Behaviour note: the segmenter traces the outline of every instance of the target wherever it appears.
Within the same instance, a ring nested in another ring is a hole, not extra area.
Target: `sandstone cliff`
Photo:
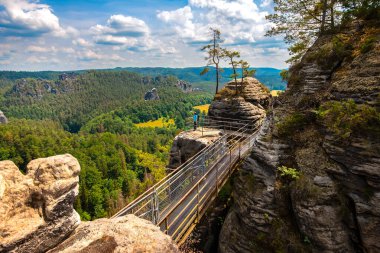
[[[80,218],[73,208],[73,204],[78,192],[79,175],[80,167],[78,161],[70,155],[62,155],[49,158],[44,158],[31,161],[27,167],[27,174],[23,175],[12,161],[4,161],[0,162],[0,198],[1,202],[0,209],[0,252],[43,252],[55,246],[66,238],[80,223]]]
[[[217,118],[232,118],[238,120],[249,120],[253,122],[257,122],[265,117],[266,113],[264,109],[268,107],[270,99],[270,94],[267,88],[256,79],[251,77],[246,77],[241,83],[241,79],[238,79],[237,86],[234,81],[232,81],[226,84],[225,87],[217,93],[214,100],[211,104],[209,110],[209,116]]]
[[[380,31],[378,22],[355,22],[338,33],[324,36],[318,39],[299,64],[291,68],[288,89],[274,104],[273,112],[268,116],[255,143],[252,153],[245,161],[235,180],[233,197],[235,201],[227,217],[220,235],[219,249],[221,253],[244,252],[380,252],[380,242],[377,238],[380,234],[380,136],[379,97],[380,87]],[[286,166],[288,170],[283,173],[277,169],[281,166]]]
[[[78,161],[69,154],[33,160],[28,164],[26,176],[22,174],[14,163],[10,161],[0,161],[0,252],[34,253],[45,252],[97,252],[101,253],[116,252],[149,252],[153,253],[160,252],[178,252],[178,249],[170,237],[162,233],[159,228],[147,221],[131,215],[115,219],[101,219],[94,221],[80,223],[79,215],[73,208],[73,204],[78,192],[78,187],[80,167]]]

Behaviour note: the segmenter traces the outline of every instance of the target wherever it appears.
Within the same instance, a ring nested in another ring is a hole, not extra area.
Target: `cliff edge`
[[[356,21],[343,28],[338,33],[321,36],[308,51],[299,64],[292,67],[289,72],[288,90],[275,101],[273,110],[267,117],[256,140],[251,154],[244,162],[235,179],[233,195],[234,203],[225,221],[220,235],[219,248],[221,253],[244,252],[380,252],[380,242],[377,237],[380,233],[380,84],[380,31],[378,21]]]

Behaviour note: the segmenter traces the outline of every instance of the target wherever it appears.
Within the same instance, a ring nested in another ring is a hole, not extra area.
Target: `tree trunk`
[[[331,3],[330,7],[331,23],[330,25],[331,29],[334,29],[335,25],[334,14],[334,10],[335,0],[332,0]]]
[[[234,76],[235,82],[235,90],[236,96],[238,94],[237,83],[236,70],[234,66],[233,67]]]
[[[327,12],[327,0],[321,0],[323,1],[322,12],[322,17],[321,30],[320,28],[321,33],[324,33],[325,31],[326,16]]]
[[[215,94],[219,93],[218,92],[219,80],[219,67],[217,63],[216,65],[216,93]]]

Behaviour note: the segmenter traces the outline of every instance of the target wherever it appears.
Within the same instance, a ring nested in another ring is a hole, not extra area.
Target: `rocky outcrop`
[[[123,252],[170,253],[180,252],[169,236],[161,232],[159,227],[155,226],[150,222],[139,218],[133,215],[126,215],[128,216],[111,219],[100,219],[90,222],[83,222],[73,233],[70,237],[57,247],[47,252],[50,253],[69,253],[90,252],[94,253],[117,252]]]
[[[154,88],[150,91],[146,92],[144,96],[144,100],[158,100],[160,99],[158,93],[157,89],[155,88]]]
[[[189,131],[183,132],[176,136],[173,143],[170,153],[170,159],[168,167],[172,169],[176,168],[185,162],[190,158],[207,146],[219,138],[222,134],[220,130],[204,128],[203,130],[198,128],[197,131]]]
[[[192,86],[191,84],[187,82],[182,80],[178,80],[176,86],[182,90],[184,92],[192,92],[193,90]]]
[[[342,121],[336,122],[338,114],[330,119],[330,123],[317,113],[324,106],[332,106],[328,109],[339,110],[338,104],[351,98],[357,106],[365,105],[368,114],[376,118],[379,112],[380,55],[379,30],[378,25],[357,22],[333,35],[326,35],[318,39],[299,64],[291,68],[288,89],[279,99],[265,123],[249,157],[245,160],[236,177],[233,195],[235,204],[231,208],[221,231],[219,245],[220,253],[248,252],[380,252],[380,242],[375,238],[380,232],[380,156],[379,121],[365,121],[365,114],[359,116],[362,121],[350,133],[349,138],[340,136],[331,129],[336,124],[339,128]],[[279,173],[278,166],[283,166],[296,169],[297,179],[292,179]],[[369,50],[362,50],[362,41],[367,41],[369,36],[377,38]],[[352,114],[352,109],[343,109],[340,113],[347,115]],[[335,108],[329,101],[336,101]]]
[[[0,124],[4,124],[8,123],[8,120],[2,111],[0,109]]]
[[[80,217],[73,208],[73,204],[78,192],[78,186],[80,167],[78,161],[69,154],[33,160],[27,166],[27,172],[24,176],[12,161],[0,161],[0,252],[34,253],[45,252],[97,252],[101,253],[108,252],[170,252],[179,252],[177,247],[170,237],[161,232],[160,228],[147,221],[132,215],[114,219],[101,219],[94,221],[80,223]]]
[[[217,118],[232,118],[238,120],[248,120],[256,122],[266,117],[265,108],[269,107],[270,95],[268,89],[255,78],[247,77],[249,78],[244,78],[243,84],[239,78],[237,85],[232,81],[226,84],[224,88],[218,92],[210,106],[209,112],[209,116]],[[236,90],[237,89],[238,93],[236,96]]]
[[[62,155],[53,157],[37,159],[30,162],[27,166],[27,172],[24,176],[12,161],[4,161],[0,162],[0,198],[1,202],[0,209],[0,252],[43,252],[54,247],[66,238],[80,223],[80,217],[73,208],[74,199],[78,194],[78,187],[80,167],[78,161],[70,155]]]

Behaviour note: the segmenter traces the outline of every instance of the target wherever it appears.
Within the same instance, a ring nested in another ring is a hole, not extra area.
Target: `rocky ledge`
[[[162,233],[159,228],[147,221],[131,215],[115,219],[101,219],[94,221],[81,223],[79,215],[73,208],[73,204],[78,193],[78,187],[80,167],[78,161],[72,156],[68,154],[33,160],[27,166],[27,172],[24,176],[12,161],[0,161],[0,252],[34,253],[47,252],[91,252],[95,253],[122,252],[178,252],[178,248],[172,241],[170,237]]]
[[[168,167],[172,169],[176,168],[185,162],[190,158],[207,146],[209,145],[221,136],[222,132],[218,130],[214,129],[204,128],[203,130],[199,128],[195,131],[186,131],[181,133],[175,137],[170,153],[170,161]]]

